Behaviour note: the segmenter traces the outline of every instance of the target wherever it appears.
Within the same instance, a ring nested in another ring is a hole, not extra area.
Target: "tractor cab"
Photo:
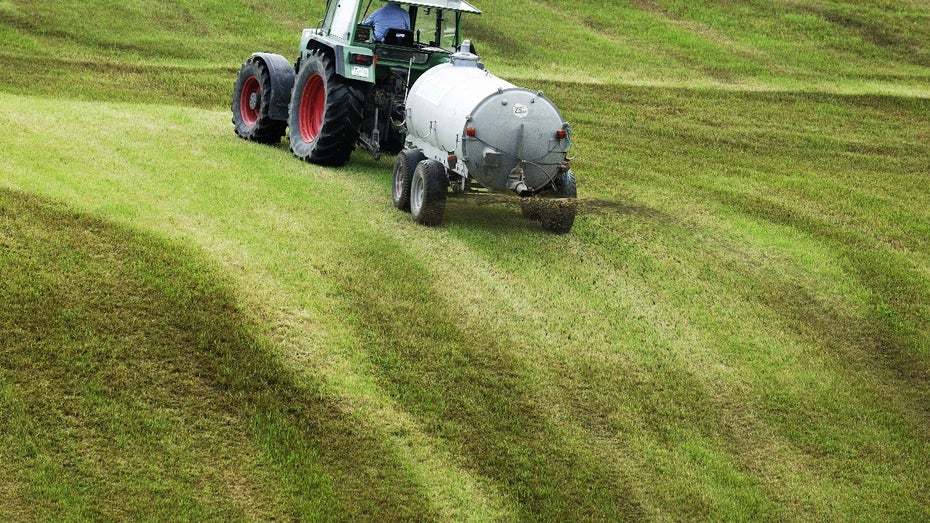
[[[449,61],[449,57],[462,44],[462,18],[464,14],[481,14],[480,10],[463,0],[413,0],[393,2],[382,0],[329,0],[325,17],[317,28],[304,30],[300,51],[304,55],[319,47],[334,50],[337,73],[348,79],[372,83],[384,78],[391,67],[402,67],[408,70],[411,82],[416,80],[421,73],[432,67]],[[398,5],[409,20],[409,27],[392,27],[385,30],[365,21],[374,13],[390,3]],[[377,38],[382,32],[383,38]]]
[[[461,43],[461,22],[463,13],[477,13],[481,12],[466,2],[440,2],[428,1],[413,1],[404,4],[396,3],[406,13],[409,20],[410,29],[401,28],[387,31],[382,39],[376,40],[387,45],[422,48],[438,48],[452,53]],[[375,26],[363,24],[370,16],[373,2],[369,1],[360,16],[361,24],[357,26],[354,37],[357,42],[371,43],[375,41]]]

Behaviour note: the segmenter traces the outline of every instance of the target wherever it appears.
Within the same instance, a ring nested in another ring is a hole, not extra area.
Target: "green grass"
[[[294,161],[286,147],[262,147],[235,139],[226,107],[236,67],[254,49],[291,54],[301,27],[315,24],[320,3],[269,8],[259,3],[74,3],[61,11],[44,2],[0,2],[2,56],[16,71],[0,89],[0,303],[0,497],[0,519],[695,520],[925,520],[930,518],[930,268],[930,98],[926,58],[927,8],[917,3],[763,2],[518,2],[481,3],[485,15],[468,23],[490,69],[546,91],[574,125],[581,214],[569,236],[546,235],[513,204],[450,203],[442,228],[421,228],[389,204],[390,164],[357,154],[345,169],[325,169]],[[81,31],[91,9],[108,31]],[[584,52],[594,42],[607,52]],[[557,33],[565,45],[546,44]]]
[[[0,237],[3,241],[0,294],[7,305],[0,316],[2,379],[0,402],[4,468],[0,478],[0,517],[7,520],[38,519],[184,519],[369,518],[386,514],[401,518],[431,513],[416,501],[416,486],[383,445],[345,422],[345,412],[322,396],[317,383],[297,377],[272,357],[268,344],[255,337],[224,277],[190,248],[67,210],[63,206],[4,189],[0,194]],[[371,487],[381,481],[389,482],[391,491]]]
[[[930,9],[917,2],[877,2],[809,1],[805,2],[707,1],[703,2],[634,0],[607,2],[584,0],[561,0],[553,2],[518,0],[488,3],[485,15],[468,26],[488,60],[508,74],[529,80],[541,78],[599,83],[629,83],[649,85],[702,86],[760,90],[802,90],[806,91],[918,93],[926,98],[930,57],[925,41],[930,37]]]

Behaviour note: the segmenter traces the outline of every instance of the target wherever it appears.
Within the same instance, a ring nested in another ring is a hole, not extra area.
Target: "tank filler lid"
[[[456,52],[451,57],[451,62],[454,67],[473,67],[483,69],[483,65],[479,60],[478,56],[469,52]]]
[[[425,7],[454,10],[468,13],[481,14],[481,11],[466,1],[462,0],[394,0],[399,3],[404,4]]]

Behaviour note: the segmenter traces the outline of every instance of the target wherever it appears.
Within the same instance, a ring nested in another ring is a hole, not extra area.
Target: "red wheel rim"
[[[322,126],[325,106],[325,86],[322,75],[318,73],[313,73],[307,81],[302,93],[299,109],[299,124],[301,137],[306,142],[312,142],[318,135]]]
[[[261,86],[256,76],[253,75],[246,79],[242,88],[240,99],[240,112],[243,122],[250,127],[256,124],[260,115],[260,104],[255,104],[259,107],[251,108],[251,101],[253,94],[260,98],[261,92]]]

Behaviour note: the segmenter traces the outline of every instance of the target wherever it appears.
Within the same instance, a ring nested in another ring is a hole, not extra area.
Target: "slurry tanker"
[[[568,232],[574,223],[576,186],[567,155],[570,145],[571,129],[558,110],[541,92],[518,87],[489,73],[471,50],[471,42],[465,41],[460,52],[453,54],[449,63],[433,67],[422,75],[410,89],[405,105],[406,131],[405,149],[396,157],[393,174],[393,202],[397,208],[410,211],[417,222],[426,225],[436,225],[442,220],[447,195],[477,192],[511,193],[520,197],[524,216],[540,219],[544,229],[559,233]]]

